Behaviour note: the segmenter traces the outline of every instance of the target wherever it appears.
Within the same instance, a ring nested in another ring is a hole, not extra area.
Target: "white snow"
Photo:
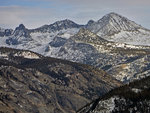
[[[69,29],[64,29],[59,31],[53,32],[48,32],[44,33],[38,32],[34,32],[29,35],[31,35],[31,39],[26,41],[25,39],[27,38],[23,37],[19,37],[19,35],[15,38],[19,40],[17,41],[21,41],[21,43],[16,45],[10,45],[6,44],[6,40],[10,37],[0,37],[0,47],[9,47],[13,48],[18,49],[30,50],[46,56],[56,57],[55,56],[55,54],[59,51],[60,47],[52,47],[48,44],[54,39],[54,37],[58,36],[63,38],[68,39],[79,31],[79,29],[77,28],[67,28]],[[29,56],[26,55],[25,57],[28,58],[33,58],[35,57]],[[48,46],[49,50],[50,51],[45,51]]]
[[[62,37],[63,38],[68,39],[72,36],[76,34],[79,30],[78,28],[73,28],[69,29],[66,30],[66,29],[61,30],[58,34],[58,36]]]
[[[44,44],[49,42],[53,40],[53,39],[56,35],[56,33],[45,33],[37,32],[35,33],[31,33],[31,36],[34,41],[35,42],[40,44]]]
[[[142,29],[138,29],[138,31],[121,31],[118,33],[111,36],[105,36],[104,38],[110,41],[116,42],[129,44],[134,45],[141,45],[150,46],[150,31],[149,31]]]
[[[70,74],[66,74],[66,77],[70,77],[71,75]]]
[[[19,105],[22,109],[24,107],[19,103],[18,102],[18,107]]]
[[[1,53],[0,51],[0,58],[8,60],[8,54],[6,53]]]
[[[25,52],[19,52],[15,54],[14,55],[14,56],[18,56],[30,59],[37,59],[41,58],[37,55],[33,53],[24,51]]]
[[[8,57],[8,55],[3,53],[0,53],[0,57]]]
[[[0,27],[0,32],[5,32],[5,29]]]
[[[3,36],[5,37],[0,37],[0,45],[1,47],[4,46],[6,47],[7,46],[6,41],[6,40],[8,37]]]
[[[133,88],[132,87],[132,91],[136,93],[138,93],[142,91],[141,89]]]
[[[26,95],[27,93],[27,95],[32,93],[32,91],[27,91]]]
[[[92,112],[94,113],[111,113],[115,106],[115,104],[114,100],[119,98],[116,96],[114,97],[112,97],[106,100],[99,101],[99,103],[96,108],[101,109],[100,111],[98,110],[99,111],[95,110]]]
[[[48,52],[44,52],[43,55],[46,56],[56,57],[56,55],[59,51],[61,47],[54,47],[48,46],[49,50]]]

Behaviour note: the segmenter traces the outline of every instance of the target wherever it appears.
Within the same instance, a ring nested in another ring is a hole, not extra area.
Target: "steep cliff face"
[[[104,94],[110,90],[121,85],[121,83],[116,80],[105,72],[87,65],[84,65],[63,60],[56,59],[42,56],[38,54],[28,51],[18,50],[6,48],[0,48],[0,112],[13,112],[18,113],[23,112],[34,113],[32,112],[47,113],[73,113],[83,105],[85,105],[94,99]],[[29,55],[33,57],[26,57],[27,54],[31,54]]]

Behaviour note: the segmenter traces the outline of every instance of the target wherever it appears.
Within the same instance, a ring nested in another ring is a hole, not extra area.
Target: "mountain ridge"
[[[92,100],[99,96],[103,95],[111,89],[115,87],[120,86],[122,83],[116,80],[105,72],[103,70],[97,69],[88,65],[83,64],[75,63],[68,61],[54,58],[46,57],[40,55],[29,51],[20,50],[7,48],[0,48],[0,80],[1,78],[0,85],[0,112],[17,112],[15,113],[26,112],[31,113],[35,112],[44,113],[75,113],[76,110],[79,109],[81,105],[85,105]],[[30,54],[30,58],[28,54]]]
[[[123,40],[123,43],[113,41],[113,40],[107,40],[107,37],[100,36],[97,34],[89,30],[84,26],[79,26],[75,23],[69,20],[63,20],[49,25],[51,26],[55,26],[57,27],[59,23],[61,25],[57,29],[49,30],[47,26],[44,30],[46,31],[36,31],[32,32],[22,26],[19,28],[23,28],[26,30],[16,30],[19,35],[14,36],[14,34],[8,37],[0,37],[1,42],[1,46],[22,49],[30,50],[41,54],[45,56],[50,56],[56,58],[68,60],[74,62],[82,63],[91,65],[101,69],[103,69],[109,73],[117,79],[124,82],[128,82],[149,75],[149,65],[146,60],[148,60],[149,52],[150,47],[146,45],[138,45],[126,44]],[[125,34],[118,39],[123,38],[124,39],[128,38],[127,40],[131,38],[132,40],[131,42],[138,41],[138,43],[144,42],[149,43],[149,40],[146,40],[150,35],[147,34],[150,34],[142,29],[138,31],[120,31],[117,35],[117,37],[119,33],[125,32]],[[127,23],[133,23],[126,18],[114,13],[111,13],[100,19],[102,23],[103,18],[107,18],[108,23],[103,23],[108,25],[110,17],[114,24],[116,26],[118,22],[125,23],[120,27],[127,28],[123,26],[127,26],[133,28],[137,25],[133,26]],[[88,24],[92,26],[97,22],[91,20]],[[136,35],[140,36],[140,40],[136,40],[139,38],[130,37],[134,35],[135,37]],[[125,21],[114,21],[114,18],[116,18],[119,20],[127,20]],[[109,28],[105,31],[109,31],[110,29],[108,26],[104,26],[104,28]],[[120,29],[113,29],[115,34],[117,30],[119,31]],[[144,39],[141,36],[149,36]],[[110,36],[110,39],[117,34]],[[115,36],[113,39],[118,40]],[[138,24],[137,27],[141,27]],[[140,34],[145,32],[145,34]],[[146,73],[148,74],[141,74]],[[138,65],[141,64],[141,66]],[[112,18],[113,15],[113,20]]]
[[[76,112],[79,113],[105,113],[107,112],[112,113],[116,113],[120,112],[123,113],[138,112],[147,113],[149,112],[149,108],[150,104],[149,103],[150,99],[149,94],[149,89],[150,85],[149,83],[150,77],[146,77],[146,78],[139,80],[135,81],[120,87],[112,90],[110,92],[88,104]]]
[[[108,92],[108,91],[121,83],[128,83],[138,79],[139,80],[148,76],[150,76],[150,31],[131,21],[126,18],[115,13],[109,13],[97,21],[90,20],[86,25],[79,25],[70,20],[62,20],[49,25],[45,25],[36,29],[27,29],[22,23],[15,30],[8,32],[8,37],[5,29],[0,29],[0,46],[15,48],[17,49],[0,48],[0,73],[2,81],[0,81],[0,101],[2,100],[0,108],[7,108],[6,111],[16,110],[18,112],[36,112],[46,113],[50,111],[55,113],[62,112],[74,113],[76,111],[83,105],[87,104],[92,100]],[[114,97],[107,101],[114,103]],[[138,92],[139,90],[133,88],[133,92]],[[26,84],[23,80],[27,80]],[[22,98],[26,98],[27,102]],[[10,92],[6,91],[8,88]],[[18,48],[23,50],[17,50]],[[120,99],[116,98],[116,101]],[[9,102],[9,105],[5,104]]]
[[[64,19],[64,20],[57,21],[49,25],[44,25],[38,28],[32,29],[31,32],[33,31],[34,32],[38,31],[47,32],[47,31],[50,32],[57,31],[58,29],[58,31],[63,29],[72,28],[79,28],[84,25],[80,25],[68,19]]]
[[[83,25],[78,24],[72,21],[73,20],[66,19],[54,22],[54,23],[47,25],[47,24],[37,28],[31,29],[27,29],[32,31],[36,30],[46,27],[46,28],[49,27],[53,26],[54,27],[55,26],[60,27],[64,25],[65,26],[66,24],[66,27],[64,27],[66,30],[67,27],[71,27],[72,24],[72,27],[78,27],[76,28],[82,27],[86,28],[90,25],[88,25],[89,23],[91,25],[92,24],[96,22],[103,24],[101,23],[102,21],[104,25],[105,24],[108,24],[104,22],[104,21],[108,22],[113,20],[110,19],[117,19],[113,21],[116,21],[118,18],[122,19],[122,20],[127,22],[133,24],[133,26],[137,26],[135,27],[140,28],[141,27],[148,30],[147,28],[142,27],[142,26],[137,24],[133,21],[130,20],[125,17],[118,14],[114,12],[111,12],[105,15],[100,19],[96,21],[92,20],[89,20],[87,23],[87,24]],[[25,27],[23,24],[19,24],[22,25]],[[132,27],[131,25],[130,27]]]
[[[30,34],[35,34],[42,33],[47,34],[49,33],[50,37],[52,34],[52,36],[60,33],[64,33],[70,29],[72,29],[72,31],[68,34],[67,38],[70,37],[69,34],[71,34],[71,36],[77,33],[78,32],[80,28],[85,28],[91,31],[101,37],[107,40],[120,43],[124,43],[134,45],[150,45],[150,38],[149,40],[150,34],[150,30],[141,26],[142,25],[137,24],[133,21],[132,21],[125,17],[113,12],[112,12],[105,15],[100,19],[96,21],[90,20],[89,20],[87,24],[83,25],[80,25],[68,19],[60,20],[48,25],[44,25],[40,27],[33,29],[28,29],[24,30],[25,35],[27,35],[24,37],[30,37]],[[10,30],[7,30],[7,34],[3,29],[3,33],[2,30],[0,33],[2,37],[6,35],[7,36],[11,36],[14,31]],[[12,43],[13,45],[13,42]]]

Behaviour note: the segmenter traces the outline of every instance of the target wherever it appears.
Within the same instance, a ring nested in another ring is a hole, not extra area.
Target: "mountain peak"
[[[98,22],[103,22],[105,24],[107,21],[108,23],[112,20],[114,20],[114,22],[118,22],[118,19],[120,21],[124,21],[124,20],[128,21],[128,19],[114,12],[111,12],[111,13],[104,15],[100,20],[99,18]]]
[[[87,29],[88,29],[93,32],[99,35],[99,36],[103,36],[108,35],[108,36],[112,35],[121,31],[135,31],[139,28],[141,28],[141,26],[130,20],[125,17],[113,12],[110,13],[105,15],[100,19],[96,22],[93,23],[89,25],[87,25]]]
[[[111,25],[115,27],[126,27],[128,31],[128,29],[129,27],[136,28],[142,27],[141,26],[132,21],[125,17],[114,12],[112,12],[110,13],[105,15],[100,19],[98,21],[99,23],[107,25],[105,24],[107,24]]]
[[[96,21],[92,20],[89,20],[87,24],[87,25],[91,25]]]
[[[72,37],[73,40],[80,41],[88,43],[100,43],[105,41],[105,40],[98,36],[94,33],[84,28],[81,28],[77,34]]]
[[[53,24],[58,23],[74,23],[74,22],[68,19],[64,19],[64,20],[57,21]]]
[[[107,18],[109,20],[114,19],[115,20],[122,19],[128,21],[128,19],[114,12],[110,12],[112,13],[107,14],[104,16],[102,17],[106,19]]]
[[[21,24],[17,27],[16,27],[15,31],[13,33],[14,36],[23,37],[28,38],[26,37],[30,37],[30,34],[28,29],[22,24]]]
[[[25,30],[26,29],[24,25],[22,24],[21,24],[15,29],[18,30]]]
[[[75,28],[73,27],[78,28],[81,26],[72,21],[68,19],[66,19],[64,20],[58,21],[50,25],[50,26],[57,27],[59,29],[60,27],[60,29],[64,27],[65,29],[70,28]]]
[[[49,25],[45,25],[41,27],[34,30],[35,33],[35,31],[42,32],[54,32],[65,29],[72,28],[79,28],[83,26],[84,25],[80,25],[68,19],[64,19],[64,20],[57,21],[52,24]]]
[[[20,24],[19,27],[20,28],[25,28],[24,24]]]
[[[110,13],[106,15],[113,16],[122,16],[120,15],[119,14],[114,12],[110,12]]]

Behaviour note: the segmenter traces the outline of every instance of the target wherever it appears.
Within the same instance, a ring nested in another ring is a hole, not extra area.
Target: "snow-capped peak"
[[[55,32],[66,29],[75,28],[79,28],[83,26],[81,25],[80,25],[68,19],[63,20],[57,21],[54,23],[49,25],[45,25],[39,28],[32,30],[35,32]]]
[[[29,30],[22,24],[21,24],[17,27],[16,28],[13,33],[14,36],[18,37],[22,37],[22,36],[26,38],[30,37],[29,32]]]
[[[109,17],[115,17],[126,18],[114,12],[111,12],[107,14],[102,17],[108,16]]]
[[[79,25],[72,21],[68,19],[63,20],[59,21],[58,21],[50,25],[50,26],[54,28],[61,29],[74,28],[78,28],[82,25]]]
[[[52,24],[53,25],[57,24],[58,26],[65,25],[75,24],[76,26],[76,23],[68,19],[66,19],[64,20],[58,21]]]
[[[121,31],[122,30],[127,31],[131,31],[141,28],[141,26],[130,20],[116,13],[112,12],[113,13],[110,13],[104,16],[96,22],[93,22],[93,23],[89,25],[87,23],[87,29],[91,30],[93,32],[98,34],[99,36],[112,35]]]
[[[125,17],[113,12],[114,13],[110,13],[104,16],[96,22],[88,26],[86,28],[95,33],[99,36],[107,40],[116,42],[129,44],[138,45],[150,45],[149,40],[150,34],[150,30],[149,30],[134,22],[130,20]]]
[[[24,25],[22,24],[21,23],[18,27],[17,26],[15,30],[25,30],[26,29]]]
[[[89,20],[87,24],[87,26],[91,25],[96,21],[92,20]]]
[[[102,17],[102,19],[98,20],[98,24],[99,23],[109,24],[111,26],[118,27],[122,28],[119,30],[134,30],[140,27],[141,27],[141,26],[130,20],[125,17],[122,16],[116,13],[112,12]]]

